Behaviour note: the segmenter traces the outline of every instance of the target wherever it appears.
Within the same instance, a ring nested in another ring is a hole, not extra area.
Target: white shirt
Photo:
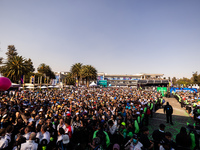
[[[0,137],[0,149],[2,149],[8,147],[8,140],[4,137]]]
[[[21,150],[28,150],[26,149],[31,150],[37,150],[38,148],[38,144],[34,142],[36,141],[30,140],[29,140],[25,143],[21,144]]]
[[[114,123],[112,127],[109,126],[109,130],[112,135],[114,134],[117,129],[117,126],[115,126]]]
[[[22,135],[27,139],[25,140],[29,140],[29,135],[30,137],[31,132],[27,132],[29,133]]]
[[[11,140],[11,137],[12,133],[6,133],[5,137],[8,141],[10,144]]]
[[[135,146],[132,141],[131,143],[130,148],[130,150],[141,150],[141,147],[144,145],[138,141],[138,142]]]
[[[47,141],[47,145],[50,141],[50,134],[47,130],[44,134],[42,134],[40,141],[40,142],[44,139],[48,140]]]
[[[30,122],[34,121],[34,118],[29,118],[28,122]]]
[[[59,128],[63,128],[65,132],[66,127],[65,124],[61,125],[59,124],[57,127],[57,131],[59,131]]]
[[[56,143],[62,140],[63,140],[63,135],[59,135],[61,136],[58,136],[57,141]]]
[[[165,150],[165,149],[161,144],[159,150]],[[170,149],[173,150],[174,150],[174,148]]]
[[[37,132],[36,137],[36,138],[41,139],[42,137],[42,133],[41,132]]]

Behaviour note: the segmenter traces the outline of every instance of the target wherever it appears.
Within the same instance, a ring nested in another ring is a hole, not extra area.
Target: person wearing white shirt
[[[29,137],[31,133],[30,131],[30,127],[28,126],[27,126],[24,131],[25,133],[23,136],[27,139],[25,140],[29,140]]]
[[[59,128],[63,128],[65,131],[66,127],[63,119],[61,118],[58,126],[57,127],[57,131],[59,131]]]
[[[142,150],[143,146],[144,145],[140,142],[139,142],[136,134],[134,134],[132,138],[125,144],[125,150]]]
[[[11,141],[11,137],[14,127],[11,125],[10,125],[6,128],[6,132],[7,132],[5,136],[5,137],[8,141],[9,144]]]
[[[47,145],[50,141],[50,134],[47,130],[46,126],[44,124],[41,128],[41,131],[42,135],[40,141],[41,144],[42,140],[46,140],[48,142],[46,143]]]
[[[6,133],[4,128],[2,129],[0,129],[0,149],[3,149],[8,147],[8,141],[5,137],[5,133]]]
[[[36,135],[33,131],[30,135],[28,142],[27,140],[26,143],[21,144],[21,150],[28,150],[26,149],[33,150],[37,150],[38,149],[38,145],[39,144],[35,143],[34,139],[35,141]]]
[[[110,134],[113,135],[114,135],[115,131],[116,133],[117,127],[118,126],[114,125],[113,120],[109,120],[108,122],[109,128],[108,126]]]

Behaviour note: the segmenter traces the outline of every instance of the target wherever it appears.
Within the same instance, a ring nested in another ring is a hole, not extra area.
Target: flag
[[[30,76],[30,83],[33,84],[34,82],[34,76]]]
[[[21,75],[21,84],[24,84],[24,75]]]

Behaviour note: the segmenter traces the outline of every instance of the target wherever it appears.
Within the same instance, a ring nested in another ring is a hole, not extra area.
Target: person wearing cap
[[[36,133],[34,132],[32,132],[29,137],[29,140],[26,141],[26,143],[21,144],[21,150],[27,150],[28,149],[33,150],[37,150],[38,149],[38,145],[39,144],[35,143]]]
[[[159,150],[159,146],[160,142],[165,136],[165,130],[164,132],[165,128],[165,125],[164,124],[160,124],[159,127],[159,129],[155,130],[154,131],[152,135],[154,142],[154,150]]]
[[[150,141],[148,137],[149,133],[149,129],[147,127],[143,127],[142,129],[142,133],[140,137],[140,141],[143,145],[143,147],[149,150],[153,150],[154,144],[154,143]]]
[[[125,139],[127,135],[126,124],[125,122],[122,122],[119,130],[120,135]]]

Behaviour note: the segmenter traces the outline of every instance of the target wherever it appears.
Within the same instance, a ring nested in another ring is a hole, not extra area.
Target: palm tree
[[[89,86],[90,79],[91,80],[95,80],[97,77],[97,71],[93,66],[89,65],[84,65],[81,70],[81,74],[82,78],[86,79],[86,84],[88,88]]]
[[[74,64],[71,68],[71,70],[72,76],[78,80],[78,82],[77,85],[78,83],[77,87],[79,84],[79,82],[81,75],[82,63],[78,63]]]
[[[67,85],[74,85],[75,83],[75,79],[73,77],[72,73],[68,73],[66,76],[65,81]]]
[[[51,79],[55,78],[55,74],[54,73],[51,69],[50,66],[43,63],[42,64],[41,63],[37,69],[38,73],[44,74],[43,75],[43,76],[47,77],[51,77],[49,78]]]
[[[20,79],[22,74],[23,75],[28,74],[28,73],[33,71],[34,69],[32,65],[31,67],[29,63],[28,65],[26,58],[25,60],[22,56],[13,56],[12,59],[9,59],[2,68],[1,70],[4,76],[10,78],[12,82],[16,82],[17,83]]]

